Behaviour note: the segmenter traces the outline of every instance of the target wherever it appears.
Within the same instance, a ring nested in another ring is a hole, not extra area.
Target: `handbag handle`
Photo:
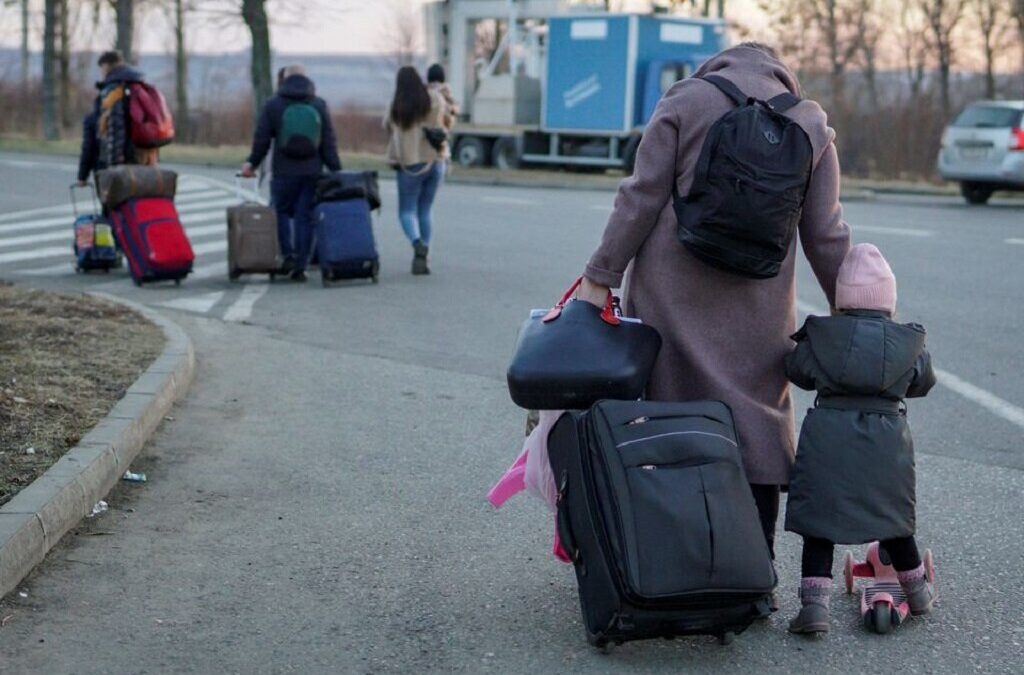
[[[583,276],[579,276],[565,293],[557,304],[541,319],[545,323],[549,323],[560,317],[562,311],[582,284]],[[613,306],[613,296],[609,288],[605,304],[601,313],[601,318],[610,325],[615,326],[619,325],[621,322],[618,316],[616,316]]]

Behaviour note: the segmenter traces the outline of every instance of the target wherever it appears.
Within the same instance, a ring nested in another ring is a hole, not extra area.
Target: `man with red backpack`
[[[90,174],[98,170],[124,164],[157,164],[158,148],[173,141],[174,137],[173,119],[162,95],[155,87],[145,81],[143,74],[124,62],[120,52],[108,50],[99,57],[98,65],[103,79],[96,85],[99,92],[92,111],[84,118],[83,135],[78,175],[79,185],[85,185]]]

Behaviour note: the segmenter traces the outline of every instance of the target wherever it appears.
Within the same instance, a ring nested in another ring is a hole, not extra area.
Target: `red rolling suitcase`
[[[150,281],[171,280],[178,283],[192,271],[194,254],[171,198],[132,198],[110,212],[115,232],[129,262],[130,271],[136,286]]]

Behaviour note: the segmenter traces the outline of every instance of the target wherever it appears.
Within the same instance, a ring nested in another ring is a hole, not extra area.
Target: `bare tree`
[[[241,0],[241,15],[251,35],[251,50],[250,73],[253,95],[254,119],[258,117],[263,106],[273,93],[273,88],[270,35],[270,28],[266,10],[266,0]]]
[[[421,32],[420,17],[414,5],[400,0],[391,0],[389,8],[389,19],[385,22],[381,35],[381,39],[384,44],[388,45],[393,67],[396,71],[400,67],[414,64],[416,54],[421,50]]]
[[[56,83],[56,45],[58,26],[58,0],[44,0],[43,66],[42,94],[43,114],[43,127],[44,135],[47,140],[56,140],[59,136],[57,117],[57,104],[55,87]]]
[[[937,62],[938,68],[941,101],[943,113],[948,120],[952,106],[951,101],[950,85],[952,65],[955,57],[954,33],[964,14],[967,0],[920,0],[920,5],[928,23],[931,45]]]
[[[897,39],[902,48],[902,63],[909,85],[909,90],[911,101],[916,104],[922,92],[927,58],[927,44],[924,38],[925,20],[916,0],[901,0]]]
[[[113,0],[115,9],[116,29],[116,48],[120,51],[127,62],[132,62],[134,58],[133,46],[134,42],[134,15],[135,5],[134,0]]]
[[[20,37],[21,79],[23,92],[27,94],[30,77],[30,60],[29,37],[29,0],[20,0],[20,6],[21,14]]]
[[[997,45],[1005,35],[1008,22],[1004,20],[1009,18],[1006,13],[1009,8],[1002,0],[970,0],[980,34],[985,66],[985,97],[991,99],[996,97],[995,64]]]
[[[71,56],[71,47],[70,40],[72,19],[70,15],[69,0],[58,0],[59,28],[58,57],[59,68],[58,95],[60,124],[65,130],[72,125],[71,97],[72,89]]]
[[[188,86],[189,82],[188,71],[188,55],[186,49],[186,17],[189,7],[187,0],[174,0],[172,21],[175,41],[175,79],[176,101],[176,133],[187,142],[190,133],[189,124],[189,97]]]
[[[884,36],[887,35],[885,19],[882,17],[876,0],[864,0],[864,10],[861,16],[863,29],[860,38],[858,47],[863,73],[867,87],[872,111],[878,112],[880,105],[877,79],[879,55],[879,44]]]
[[[1011,11],[1016,20],[1018,37],[1017,41],[1020,49],[1022,86],[1024,86],[1024,0],[1012,0]],[[1024,89],[1021,94],[1024,95]]]

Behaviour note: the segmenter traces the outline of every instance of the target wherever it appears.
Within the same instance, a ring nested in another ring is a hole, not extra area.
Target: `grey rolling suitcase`
[[[277,228],[277,215],[275,209],[264,205],[244,194],[241,185],[241,179],[236,177],[236,187],[240,203],[227,209],[228,235],[228,274],[230,280],[236,280],[243,274],[269,274],[272,282],[281,267],[280,251]]]

